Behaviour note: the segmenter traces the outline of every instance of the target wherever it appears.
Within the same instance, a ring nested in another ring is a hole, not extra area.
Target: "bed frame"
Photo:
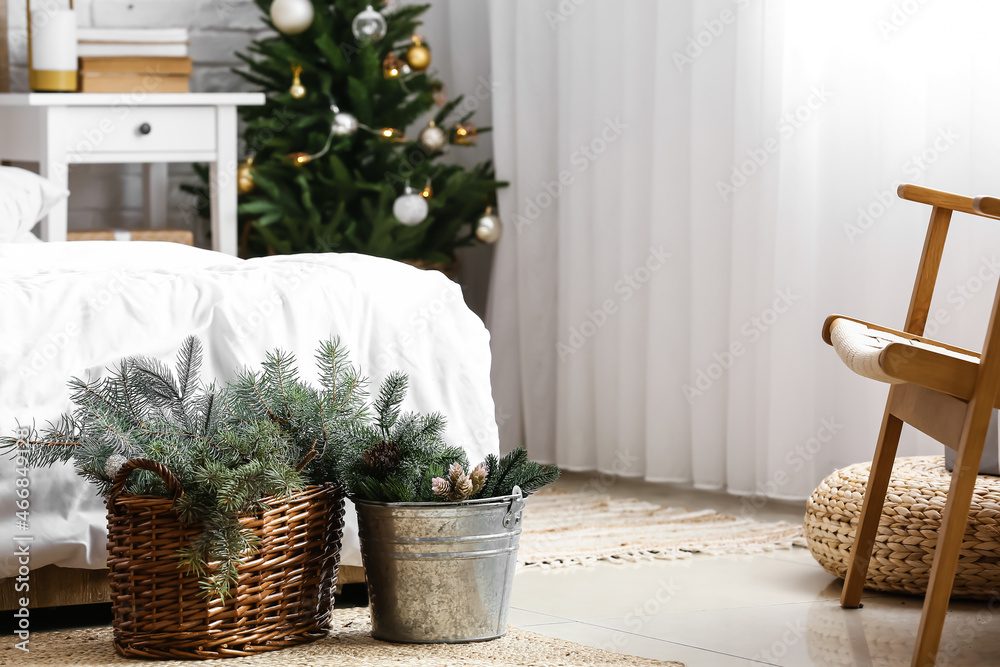
[[[110,602],[110,593],[107,569],[89,569],[63,568],[52,565],[31,571],[28,577],[29,592],[16,592],[14,578],[0,579],[0,610],[11,610],[19,607],[18,599],[27,595],[30,601],[28,608],[55,607]],[[364,569],[358,566],[340,566],[337,585],[365,582]]]

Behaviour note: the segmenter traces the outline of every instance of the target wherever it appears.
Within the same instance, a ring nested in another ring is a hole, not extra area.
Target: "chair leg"
[[[896,453],[903,422],[889,412],[894,391],[890,389],[882,424],[862,506],[841,598],[841,606],[847,608],[859,608],[863,589]]]
[[[969,510],[974,493],[985,439],[985,426],[980,429],[968,429],[982,434],[973,442],[964,440],[960,443],[937,542],[914,653],[911,667],[935,667],[944,623],[950,599],[964,535],[968,524]]]

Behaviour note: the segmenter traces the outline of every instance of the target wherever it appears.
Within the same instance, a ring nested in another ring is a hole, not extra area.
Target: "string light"
[[[310,154],[303,152],[290,153],[286,155],[299,167],[325,155],[330,149],[335,136],[342,136],[350,134],[357,128],[361,128],[387,141],[396,142],[403,142],[407,141],[404,133],[396,128],[386,127],[377,130],[361,123],[351,115],[340,111],[336,104],[331,104],[331,110],[334,114],[334,119],[324,147],[317,153]],[[432,192],[429,181],[426,190]]]
[[[464,124],[457,124],[454,129],[454,143],[462,145],[469,145],[474,143],[477,135],[476,125],[472,124],[462,125]]]
[[[404,133],[397,129],[389,127],[384,127],[379,133],[382,138],[394,142],[401,142],[406,141]]]
[[[407,64],[394,53],[390,53],[383,61],[382,65],[384,77],[387,79],[397,78],[401,75],[409,74],[411,68]]]

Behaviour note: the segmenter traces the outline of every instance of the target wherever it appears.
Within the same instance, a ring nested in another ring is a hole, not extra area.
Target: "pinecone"
[[[394,469],[399,462],[401,456],[401,452],[399,446],[392,442],[383,440],[365,451],[362,458],[365,464],[379,473],[383,475],[387,474]]]
[[[487,475],[485,465],[481,463],[470,473],[470,479],[472,483],[472,495],[478,493],[483,487],[485,483]]]
[[[447,499],[451,491],[451,485],[448,480],[440,477],[432,478],[432,491],[436,496]]]
[[[451,483],[453,487],[457,486],[459,478],[465,475],[465,473],[462,465],[455,461],[449,468],[449,478]]]
[[[467,499],[473,492],[473,483],[466,475],[462,474],[453,486],[450,499],[454,501],[462,501]]]

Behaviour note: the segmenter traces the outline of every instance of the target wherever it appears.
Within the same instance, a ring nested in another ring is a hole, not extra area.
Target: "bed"
[[[303,378],[314,381],[313,353],[319,340],[338,335],[374,384],[396,368],[411,375],[406,409],[443,412],[449,418],[446,439],[465,448],[474,462],[499,449],[489,377],[489,336],[481,321],[465,306],[460,287],[436,271],[422,271],[398,262],[351,254],[296,255],[244,260],[170,243],[80,242],[17,244],[0,242],[0,433],[12,433],[18,424],[52,421],[69,407],[67,378],[100,373],[126,355],[143,354],[171,361],[185,335],[199,335],[205,347],[204,379],[227,379],[241,366],[258,364],[266,351],[278,347],[297,353]],[[67,465],[30,471],[32,607],[102,601],[108,598],[104,576],[106,532],[103,500]],[[14,467],[6,459],[0,467],[0,540],[9,546],[15,529]],[[348,507],[343,550],[343,581],[363,581],[354,508]],[[0,552],[0,609],[16,606],[13,585],[18,563],[11,547]]]

